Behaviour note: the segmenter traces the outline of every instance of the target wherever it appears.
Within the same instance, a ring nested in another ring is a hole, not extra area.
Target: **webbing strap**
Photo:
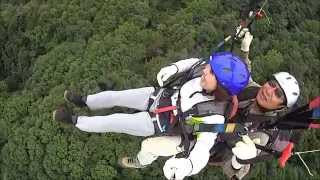
[[[154,112],[155,113],[157,114],[170,111],[176,110],[178,108],[175,106],[165,106],[167,107],[163,107],[155,109]]]
[[[228,123],[226,124],[197,124],[193,126],[194,132],[205,132],[222,133],[243,133],[245,130],[245,128],[239,124],[237,123]]]

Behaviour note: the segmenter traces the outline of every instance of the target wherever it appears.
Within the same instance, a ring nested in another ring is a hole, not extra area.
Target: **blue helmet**
[[[222,86],[231,96],[239,94],[247,85],[249,81],[250,74],[246,64],[237,56],[230,52],[218,52],[220,53],[215,53],[210,56],[209,63],[214,74],[218,82],[218,84]]]

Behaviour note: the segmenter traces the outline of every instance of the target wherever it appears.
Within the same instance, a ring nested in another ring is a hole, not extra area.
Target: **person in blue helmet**
[[[64,96],[65,100],[74,104],[80,107],[87,107],[91,110],[95,110],[117,106],[131,108],[141,111],[139,112],[130,114],[122,113],[118,113],[102,116],[77,116],[64,107],[59,108],[53,112],[53,119],[60,122],[71,124],[82,131],[99,133],[110,132],[123,133],[136,136],[149,136],[166,132],[175,126],[177,111],[186,112],[192,109],[198,104],[209,101],[217,101],[221,99],[227,102],[231,99],[235,102],[235,98],[230,98],[240,92],[247,84],[250,76],[246,65],[239,58],[230,53],[218,53],[211,56],[208,63],[204,62],[199,64],[202,59],[194,58],[179,61],[161,69],[157,76],[157,78],[160,88],[148,87],[118,91],[104,91],[99,93],[86,96],[80,96],[70,91],[65,91]],[[184,80],[177,79],[178,82],[170,86],[163,86],[163,82],[165,82],[171,77],[182,74],[184,77],[188,74],[189,78]],[[223,123],[225,118],[219,117],[219,122]],[[192,73],[187,73],[192,68]],[[193,67],[197,63],[200,65]],[[219,98],[215,96],[219,93]]]
[[[157,78],[160,88],[147,87],[120,91],[106,91],[91,95],[85,96],[79,96],[69,91],[65,91],[64,98],[68,101],[80,107],[86,106],[91,110],[103,108],[110,108],[114,106],[122,106],[139,110],[140,112],[131,114],[119,113],[103,116],[81,116],[73,115],[64,108],[57,109],[53,113],[54,120],[71,124],[83,131],[90,132],[110,132],[123,133],[138,136],[156,136],[167,137],[166,142],[172,141],[177,145],[181,144],[183,138],[180,134],[184,134],[184,142],[190,142],[188,138],[193,138],[195,132],[197,140],[188,158],[172,159],[168,160],[166,164],[175,163],[181,163],[187,165],[182,173],[178,169],[175,175],[177,178],[187,176],[198,173],[207,163],[210,155],[209,151],[214,144],[218,132],[203,132],[195,130],[189,130],[200,124],[224,124],[225,120],[231,118],[235,115],[237,108],[237,95],[247,86],[250,76],[247,66],[239,57],[229,52],[213,53],[207,61],[197,58],[193,58],[179,61],[161,69],[157,76]],[[140,156],[140,158],[125,158],[120,161],[121,166],[140,168],[152,163],[157,158],[148,156],[144,157]],[[171,152],[160,153],[158,156],[165,156],[172,155],[182,152],[189,152],[189,147],[185,145],[180,148],[175,147],[176,151],[172,151],[164,146],[162,150]],[[166,175],[172,172],[165,171],[166,178],[172,175]]]

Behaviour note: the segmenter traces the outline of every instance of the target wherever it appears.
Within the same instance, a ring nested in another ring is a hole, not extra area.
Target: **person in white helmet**
[[[243,136],[243,141],[239,141],[234,147],[234,141],[239,140],[238,135],[226,138],[222,135],[210,151],[211,155],[208,165],[217,165],[222,166],[225,174],[230,178],[237,179],[242,179],[249,171],[251,165],[246,162],[242,164],[237,161],[252,159],[263,153],[255,147],[255,143],[264,146],[270,146],[272,148],[277,148],[280,152],[288,142],[281,143],[273,141],[269,141],[270,135],[257,129],[266,123],[275,121],[280,113],[284,113],[294,105],[299,97],[300,91],[297,80],[287,72],[280,72],[273,75],[271,79],[261,86],[256,83],[251,79],[250,85],[240,94],[238,114],[234,119],[238,122],[243,124],[248,129],[252,131],[248,136]],[[182,142],[181,137],[176,136],[149,137],[142,142],[140,151],[136,157],[125,157],[120,160],[120,165],[129,168],[143,168],[150,164],[160,156],[165,156],[169,157],[182,152],[181,144]],[[197,173],[202,169],[197,169],[197,164],[192,164],[184,158],[171,157],[165,164],[163,170],[167,179],[174,177],[177,179],[182,179],[187,176]],[[251,70],[250,61],[248,57],[249,51],[249,47],[253,37],[250,32],[246,32],[240,48],[243,52],[243,58]],[[191,157],[194,159],[200,159],[207,153],[199,153],[195,156],[201,155],[201,157]],[[290,135],[284,134],[281,138],[290,138]],[[277,134],[277,132],[269,132],[272,134]],[[235,148],[231,150],[230,146]]]
[[[211,157],[208,165],[218,166],[222,166],[224,173],[231,179],[241,179],[247,175],[253,163],[260,162],[267,159],[272,159],[273,155],[266,151],[266,149],[282,152],[287,145],[292,142],[296,142],[299,138],[300,134],[290,130],[265,129],[263,128],[279,120],[279,116],[286,114],[296,103],[300,94],[300,90],[298,82],[295,77],[287,72],[280,72],[273,74],[269,80],[261,86],[254,82],[252,82],[239,96],[239,107],[236,119],[236,121],[245,125],[249,132],[248,136],[244,136],[242,141],[237,141],[237,135],[233,136],[225,136],[221,135],[221,142],[217,143],[211,150]],[[245,55],[246,63],[250,64],[250,60],[248,59],[249,47],[253,37],[249,32],[247,32],[243,41],[241,49]],[[264,148],[264,150],[257,149],[253,144],[257,144]]]
[[[273,74],[272,78],[260,87],[256,86],[249,87],[242,92],[239,97],[239,107],[236,121],[245,125],[249,132],[246,136],[243,137],[243,141],[237,142],[235,140],[237,135],[234,137],[230,136],[221,138],[221,142],[211,150],[211,159],[209,164],[214,165],[222,165],[224,173],[230,178],[237,179],[241,179],[248,174],[251,164],[273,158],[274,155],[264,149],[282,152],[289,143],[297,141],[298,134],[292,130],[264,129],[279,120],[279,117],[287,113],[296,103],[300,94],[300,89],[297,81],[293,76],[286,72],[280,72]],[[257,144],[263,147],[263,150],[255,148],[254,144]],[[233,147],[232,149],[228,147]]]

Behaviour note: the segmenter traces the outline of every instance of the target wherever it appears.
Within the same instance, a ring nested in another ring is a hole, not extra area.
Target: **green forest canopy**
[[[160,160],[150,167],[141,170],[123,169],[117,165],[118,158],[124,155],[135,155],[139,150],[141,138],[109,133],[101,134],[81,132],[75,128],[52,121],[52,110],[64,103],[62,95],[65,89],[73,89],[84,94],[99,92],[98,82],[112,81],[115,85],[115,89],[123,89],[140,87],[155,84],[156,73],[163,66],[181,59],[193,57],[207,57],[212,49],[238,22],[239,8],[248,2],[241,0],[88,0],[1,0],[0,5],[0,129],[0,179],[163,179],[162,167],[164,161]],[[262,82],[271,74],[278,71],[287,71],[293,74],[298,80],[302,89],[301,104],[320,94],[320,64],[319,60],[320,24],[319,0],[284,0],[282,1],[269,1],[265,8],[269,17],[258,22],[253,30],[254,40],[252,44],[250,56],[253,63],[253,76],[256,81]],[[293,158],[284,170],[277,168],[277,162],[259,163],[249,177],[253,179],[267,179],[269,175],[277,179],[320,179],[320,159],[318,153],[303,155],[315,175],[313,178],[308,175],[298,158]],[[304,132],[304,139],[298,146],[298,150],[308,150],[320,147],[320,133],[315,131]],[[224,178],[220,169],[216,167],[209,167],[190,179],[219,179]],[[85,110],[75,109],[78,114],[94,114]],[[96,113],[104,114],[119,110],[112,109]]]

